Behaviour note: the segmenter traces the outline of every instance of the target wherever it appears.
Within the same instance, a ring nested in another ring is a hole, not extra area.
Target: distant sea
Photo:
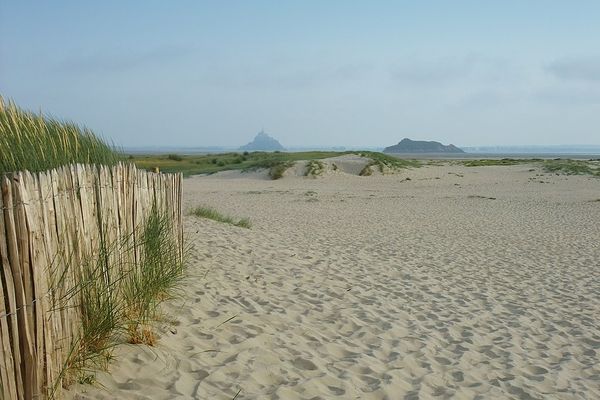
[[[468,152],[463,153],[401,153],[389,154],[399,158],[410,159],[419,159],[423,160],[434,159],[500,159],[504,158],[523,159],[555,159],[559,158],[564,159],[589,159],[600,160],[600,152],[596,153],[518,153]]]
[[[392,155],[400,158],[417,159],[499,159],[506,158],[527,159],[531,158],[548,159],[554,159],[558,158],[569,159],[600,159],[600,145],[568,145],[542,146],[533,145],[529,146],[479,146],[475,147],[467,146],[458,146],[466,153],[400,153]]]
[[[559,158],[582,159],[596,159],[600,158],[600,145],[564,145],[546,146],[532,145],[530,146],[489,146],[467,147],[461,147],[466,153],[468,158],[539,158],[546,159]]]

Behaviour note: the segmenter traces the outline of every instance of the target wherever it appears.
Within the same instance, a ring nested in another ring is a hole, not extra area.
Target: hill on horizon
[[[249,151],[284,151],[285,149],[278,141],[267,134],[263,131],[260,131],[255,137],[252,142],[240,147],[240,150]]]
[[[435,141],[414,141],[405,137],[398,144],[387,147],[382,151],[385,153],[464,153],[464,151],[452,144],[448,145],[443,145],[442,143]]]

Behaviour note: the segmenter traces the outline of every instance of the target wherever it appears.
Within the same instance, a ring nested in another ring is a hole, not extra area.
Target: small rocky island
[[[253,141],[245,145],[240,147],[240,150],[247,151],[284,151],[285,149],[278,141],[267,134],[263,130],[256,135]]]
[[[382,151],[385,153],[454,153],[464,153],[464,151],[452,144],[448,145],[443,145],[442,143],[434,141],[414,141],[405,137],[398,144],[387,147]]]

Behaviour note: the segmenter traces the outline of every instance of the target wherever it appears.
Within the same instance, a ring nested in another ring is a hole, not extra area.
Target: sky
[[[460,146],[600,144],[600,1],[507,0],[501,1],[350,1],[257,1],[22,1],[0,1],[0,94],[25,108],[79,123],[121,146],[237,146],[245,144],[263,129],[287,147],[308,146],[390,146],[405,137],[418,140],[435,140]]]

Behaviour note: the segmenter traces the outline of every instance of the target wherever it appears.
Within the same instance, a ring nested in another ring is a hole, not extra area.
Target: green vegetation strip
[[[229,216],[223,214],[213,208],[204,206],[198,206],[191,211],[191,214],[198,217],[205,218],[232,225],[248,229],[252,227],[249,218],[243,218],[236,221],[235,219]]]
[[[600,160],[582,160],[562,159],[544,160],[536,158],[532,159],[517,159],[506,158],[502,159],[484,159],[459,161],[464,165],[468,167],[489,166],[503,166],[529,164],[534,164],[539,165],[543,168],[545,172],[568,175],[583,175],[600,176]]]
[[[21,170],[28,170],[32,172],[45,171],[56,167],[73,163],[113,165],[122,159],[121,155],[87,128],[83,128],[73,123],[56,120],[47,116],[23,110],[11,102],[7,102],[0,95],[0,161],[0,175]]]
[[[371,164],[383,171],[386,167],[392,169],[398,169],[421,166],[418,161],[399,159],[382,153],[372,152],[340,152],[312,151],[310,152],[254,152],[193,155],[179,155],[175,154],[159,155],[130,155],[129,160],[135,163],[139,168],[148,169],[158,168],[163,172],[180,172],[187,176],[197,174],[210,174],[227,170],[239,170],[244,172],[268,168],[271,179],[278,179],[282,177],[285,171],[297,161],[311,161],[340,156],[347,154],[356,154],[373,159]],[[316,167],[320,164],[312,164]],[[316,173],[318,168],[314,168]]]
[[[546,172],[570,175],[590,175],[600,177],[600,160],[570,160],[566,159],[564,160],[547,160],[543,162],[543,167]]]
[[[504,166],[525,164],[538,163],[542,161],[541,159],[518,159],[504,158],[502,159],[485,159],[471,160],[461,161],[462,164],[468,167],[489,166]]]
[[[292,153],[282,152],[254,152],[193,155],[179,155],[175,154],[163,155],[130,155],[129,160],[135,163],[139,168],[150,169],[157,167],[163,172],[181,172],[186,176],[198,174],[210,174],[227,170],[239,170],[245,172],[261,169],[268,169],[271,179],[281,178],[283,174],[295,161],[310,160],[339,156],[347,153],[314,151],[316,152],[296,152]]]

